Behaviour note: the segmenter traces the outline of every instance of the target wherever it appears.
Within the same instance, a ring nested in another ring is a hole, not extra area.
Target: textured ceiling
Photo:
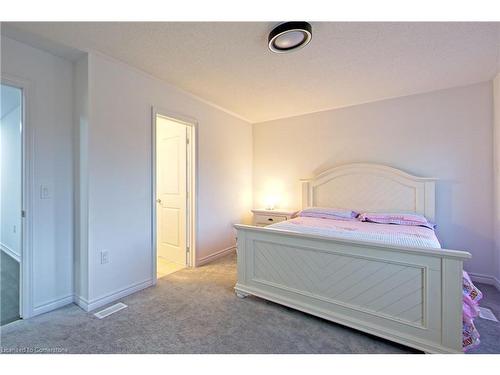
[[[307,47],[290,54],[273,54],[267,49],[266,37],[274,24],[262,22],[248,23],[171,23],[24,23],[8,24],[12,28],[33,33],[78,49],[99,51],[138,68],[235,113],[252,122],[258,122],[390,98],[474,83],[491,79],[499,69],[499,23],[313,23],[313,39]]]

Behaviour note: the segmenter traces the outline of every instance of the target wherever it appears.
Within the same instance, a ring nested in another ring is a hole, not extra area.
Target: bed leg
[[[240,291],[236,290],[235,292],[237,297],[242,299],[248,297],[249,295],[250,294]]]

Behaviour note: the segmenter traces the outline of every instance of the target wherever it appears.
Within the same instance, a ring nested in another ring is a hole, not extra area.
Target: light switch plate
[[[109,251],[107,250],[102,250],[100,253],[100,260],[101,264],[105,264],[109,263]]]
[[[50,190],[48,186],[46,185],[41,185],[40,188],[40,199],[50,199]]]

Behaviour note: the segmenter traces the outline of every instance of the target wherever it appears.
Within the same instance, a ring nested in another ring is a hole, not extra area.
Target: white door
[[[156,133],[157,207],[157,248],[158,256],[180,265],[186,265],[186,210],[187,206],[186,195],[187,161],[186,156],[187,134],[187,126],[157,115],[156,122]]]

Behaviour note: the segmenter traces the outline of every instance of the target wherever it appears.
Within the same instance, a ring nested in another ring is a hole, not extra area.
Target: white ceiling
[[[251,122],[258,122],[390,98],[469,84],[489,80],[500,70],[500,23],[312,23],[313,39],[307,47],[289,54],[272,54],[267,47],[267,36],[274,24],[264,22],[242,23],[205,23],[170,22],[164,23],[11,23],[7,27],[35,34],[78,49],[99,51],[138,68],[237,114]]]

